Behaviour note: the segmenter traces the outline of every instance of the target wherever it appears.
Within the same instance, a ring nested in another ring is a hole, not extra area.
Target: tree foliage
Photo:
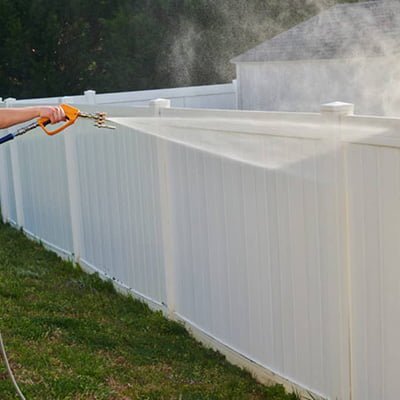
[[[333,4],[336,0],[70,0],[66,2],[58,0],[0,0],[0,96],[23,98],[78,94],[89,88],[102,92],[136,90],[183,85],[210,84],[228,81],[234,77],[234,69],[229,60],[254,45],[311,16],[319,10]]]

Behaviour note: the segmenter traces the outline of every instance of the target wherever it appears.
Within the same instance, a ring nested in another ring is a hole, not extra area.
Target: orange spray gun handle
[[[60,127],[52,131],[47,130],[46,127],[50,122],[49,118],[43,117],[39,118],[37,122],[40,127],[44,130],[47,135],[54,135],[62,131],[68,127],[75,123],[76,119],[78,118],[80,114],[80,110],[70,105],[66,104],[62,104],[59,106],[63,109],[67,119],[66,123],[65,123]]]

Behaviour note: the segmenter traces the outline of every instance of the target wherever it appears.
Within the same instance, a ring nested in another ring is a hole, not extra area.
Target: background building
[[[239,109],[293,111],[318,111],[321,104],[337,100],[354,103],[356,107],[356,113],[369,114],[400,115],[400,2],[396,1],[377,0],[368,2],[337,5],[248,51],[232,60],[236,64],[238,91],[238,105]]]

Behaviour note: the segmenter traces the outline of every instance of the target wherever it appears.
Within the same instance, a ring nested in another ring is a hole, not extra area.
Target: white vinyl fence
[[[162,98],[169,99],[173,107],[195,108],[216,109],[237,109],[236,86],[236,79],[232,83],[222,84],[163,89],[125,92],[97,94],[94,90],[86,90],[83,95],[69,96],[68,101],[77,104],[98,104],[102,106],[110,105],[119,106],[136,106],[138,107],[147,106],[150,101],[157,98]],[[15,106],[20,103],[25,105],[50,104],[58,104],[63,101],[65,101],[65,97],[51,97],[49,98],[23,99],[15,101],[17,99],[5,99],[5,102],[13,102]]]
[[[88,121],[79,121],[66,132],[51,138],[37,131],[0,147],[0,192],[3,217],[63,255],[73,258],[83,266],[104,276],[190,327],[194,333],[258,375],[309,390],[326,398],[342,400],[397,400],[400,386],[397,373],[400,362],[400,183],[400,119],[353,116],[349,105],[333,104],[323,107],[321,114],[307,114],[201,110],[169,108],[167,102],[157,101],[145,108],[101,107],[112,115],[116,131],[95,129]],[[84,106],[83,110],[94,111],[96,106]]]

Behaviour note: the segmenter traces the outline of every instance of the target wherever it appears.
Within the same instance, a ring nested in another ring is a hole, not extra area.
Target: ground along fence
[[[106,105],[125,106],[147,106],[150,101],[157,98],[162,98],[169,99],[173,107],[201,108],[212,109],[237,109],[236,90],[236,81],[231,82],[233,83],[175,88],[151,90],[98,94],[92,90],[85,91],[83,95],[69,96],[68,101],[78,104],[98,104],[102,106]],[[15,99],[5,99],[5,102],[22,103],[26,105],[49,104],[59,104],[66,97],[52,97],[50,98],[24,99],[15,101]]]
[[[198,110],[169,108],[167,101],[159,100],[144,108],[106,108],[114,117],[116,131],[98,130],[83,120],[64,133],[50,138],[41,133],[27,135],[0,147],[0,189],[3,218],[65,256],[72,257],[84,267],[113,279],[116,284],[185,323],[201,338],[259,375],[294,384],[331,399],[351,400],[397,400],[400,387],[397,371],[400,360],[400,267],[400,119],[352,116],[349,105],[333,104],[323,107],[321,114],[307,114]],[[96,107],[85,106],[84,110],[93,111]]]

